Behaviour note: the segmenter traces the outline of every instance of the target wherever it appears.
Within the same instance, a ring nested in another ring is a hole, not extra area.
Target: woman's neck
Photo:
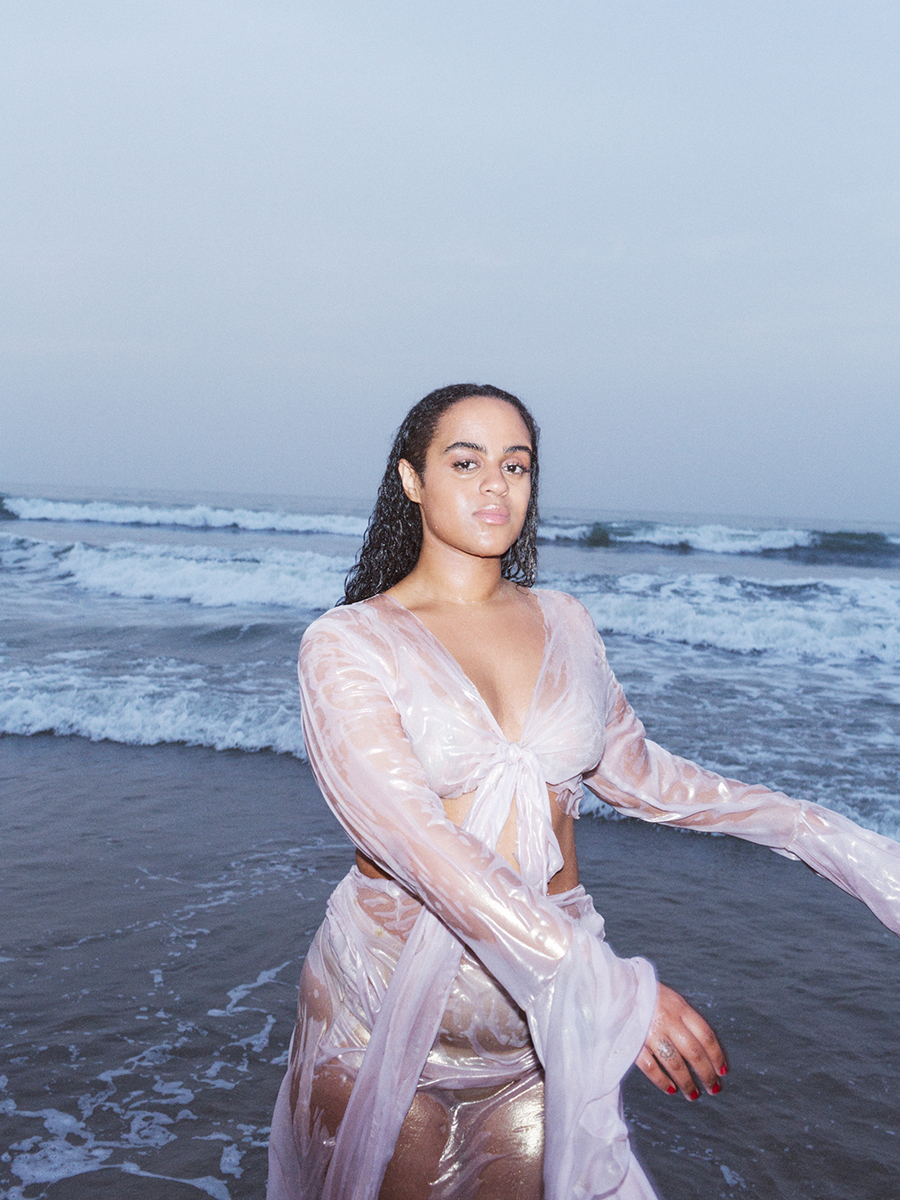
[[[418,561],[412,572],[389,591],[409,608],[416,605],[453,604],[464,606],[488,605],[504,598],[512,585],[501,576],[501,559],[492,557],[483,559],[469,554],[432,552],[424,545]]]

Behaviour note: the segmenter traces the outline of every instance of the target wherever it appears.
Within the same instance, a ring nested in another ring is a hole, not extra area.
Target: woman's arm
[[[647,738],[643,727],[602,657],[609,679],[606,746],[599,765],[583,778],[598,796],[622,812],[653,822],[731,834],[799,859],[855,897],[864,901],[885,925],[900,934],[900,844],[856,825],[851,820],[813,803],[794,800],[782,793],[719,776],[668,752]]]

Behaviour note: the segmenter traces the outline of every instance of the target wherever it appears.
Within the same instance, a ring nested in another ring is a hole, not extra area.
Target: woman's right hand
[[[726,1058],[715,1034],[707,1022],[677,992],[660,983],[654,1013],[646,1041],[635,1063],[657,1087],[671,1095],[679,1091],[689,1100],[699,1099],[698,1081],[709,1095],[716,1095],[721,1089],[721,1079],[728,1071]]]

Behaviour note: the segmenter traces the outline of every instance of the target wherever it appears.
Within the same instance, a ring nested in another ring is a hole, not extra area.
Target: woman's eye
[[[472,460],[456,460],[453,464],[454,468],[464,470],[469,470],[478,465]]]
[[[510,474],[519,475],[529,474],[531,469],[529,465],[518,462],[511,462],[506,465],[506,469]]]

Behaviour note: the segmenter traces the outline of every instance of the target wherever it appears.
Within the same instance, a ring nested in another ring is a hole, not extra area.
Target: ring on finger
[[[676,1051],[672,1044],[666,1040],[659,1041],[656,1051],[657,1057],[665,1061],[667,1061],[675,1055]]]

